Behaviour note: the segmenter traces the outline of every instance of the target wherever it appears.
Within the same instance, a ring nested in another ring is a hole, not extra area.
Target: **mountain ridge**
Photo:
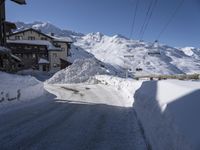
[[[62,37],[68,36],[73,38],[74,42],[73,47],[71,51],[73,59],[74,60],[79,58],[90,57],[90,53],[99,60],[103,62],[111,65],[123,71],[127,69],[132,71],[132,73],[137,74],[175,74],[196,73],[200,73],[200,49],[192,47],[180,48],[174,48],[174,47],[158,43],[145,42],[137,40],[127,39],[129,38],[119,35],[109,36],[99,32],[95,32],[87,34],[86,35],[72,31],[68,30],[63,30],[55,26],[48,22],[36,22],[27,24],[22,22],[17,23],[18,30],[21,30],[25,28],[34,28],[40,30],[45,33],[48,34],[53,32],[56,35]],[[80,53],[86,56],[80,56]],[[143,71],[135,71],[139,69]],[[120,69],[124,68],[124,70]]]

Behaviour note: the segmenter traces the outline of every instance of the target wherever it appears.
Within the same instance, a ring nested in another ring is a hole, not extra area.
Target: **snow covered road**
[[[74,150],[127,150],[132,149],[137,150],[147,150],[143,134],[141,128],[138,124],[135,113],[132,107],[128,107],[126,101],[116,89],[103,85],[79,85],[46,85],[46,89],[50,92],[44,97],[45,101],[8,112],[0,115],[0,149],[3,150],[56,150],[67,150],[65,149]]]

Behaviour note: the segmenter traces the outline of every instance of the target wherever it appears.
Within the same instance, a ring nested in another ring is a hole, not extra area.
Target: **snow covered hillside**
[[[106,63],[108,63],[116,67],[121,67],[125,68],[130,69],[135,73],[144,74],[172,74],[195,73],[199,73],[200,65],[200,49],[193,49],[192,51],[193,55],[189,55],[181,49],[179,49],[164,45],[161,45],[157,43],[147,43],[139,41],[131,40],[119,35],[117,35],[110,37],[98,32],[96,33],[91,33],[77,40],[75,45],[82,48],[91,53],[98,59]],[[138,72],[135,70],[137,69],[141,70]]]

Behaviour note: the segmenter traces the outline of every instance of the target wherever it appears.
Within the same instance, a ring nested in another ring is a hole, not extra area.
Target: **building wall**
[[[24,65],[22,68],[23,69],[27,69],[34,68],[38,69],[38,62],[40,58],[43,58],[48,60],[48,51],[46,46],[40,45],[41,46],[37,45],[38,46],[32,45],[20,44],[12,43],[8,43],[7,45],[12,51],[12,53],[21,59]]]
[[[60,62],[60,58],[62,58],[62,55],[63,53],[55,51],[49,51],[49,58],[50,66],[50,70],[55,71],[60,70],[61,65]]]

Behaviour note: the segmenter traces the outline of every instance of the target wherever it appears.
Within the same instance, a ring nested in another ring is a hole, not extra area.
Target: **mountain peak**
[[[35,21],[32,23],[17,22],[15,23],[17,27],[17,31],[19,31],[29,28],[33,28],[41,31],[46,34],[54,33],[57,36],[65,37],[69,37],[73,38],[77,36],[84,36],[84,34],[75,32],[70,30],[65,30],[61,29],[58,27],[49,22],[37,21]]]

